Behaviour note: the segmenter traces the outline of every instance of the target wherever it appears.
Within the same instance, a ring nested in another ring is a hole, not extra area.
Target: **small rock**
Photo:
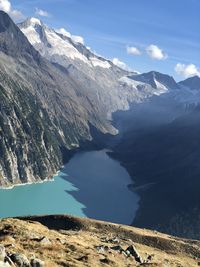
[[[120,240],[116,237],[114,238],[109,240],[109,242],[115,244],[119,244],[120,242]]]
[[[147,263],[152,261],[154,257],[154,255],[152,254],[150,255],[148,255],[146,261]]]
[[[36,240],[40,239],[40,235],[34,232],[29,232],[28,234],[28,238],[31,240]]]
[[[109,250],[108,246],[101,245],[99,246],[94,247],[96,248],[98,252],[102,252],[102,253]]]
[[[31,267],[42,267],[46,264],[44,262],[39,259],[33,258],[35,259],[31,259]]]
[[[128,255],[132,255],[138,263],[143,263],[143,259],[142,259],[136,249],[132,244],[131,246],[129,246],[126,250],[126,254]]]
[[[122,247],[120,246],[115,246],[111,247],[111,249],[117,251],[121,252],[124,251]]]
[[[122,250],[121,252],[124,256],[129,257],[131,255],[126,252],[127,251]]]
[[[76,260],[80,261],[84,261],[84,262],[88,261],[88,257],[89,256],[85,255],[80,257]]]
[[[67,242],[63,239],[57,238],[56,240],[58,241],[63,245]]]
[[[41,244],[46,245],[50,245],[51,243],[51,241],[46,237],[42,237],[39,241]]]
[[[18,253],[14,253],[16,254],[11,254],[10,257],[11,259],[17,266],[22,267],[30,267],[30,263],[26,256],[22,254]]]
[[[100,262],[106,264],[110,264],[110,260],[106,258],[102,259],[100,259]]]
[[[12,260],[11,260],[9,256],[6,256],[4,262],[5,262],[9,265],[7,266],[14,266],[14,264]]]
[[[131,254],[130,251],[124,251],[125,254],[128,258]]]
[[[5,257],[6,257],[6,253],[5,248],[4,246],[0,244],[0,261],[4,261]]]
[[[102,237],[101,240],[103,242],[115,244],[119,244],[120,242],[120,241],[117,237],[111,238],[106,237]]]
[[[70,250],[74,252],[75,250],[76,252],[76,246],[72,244],[71,243],[68,247]]]

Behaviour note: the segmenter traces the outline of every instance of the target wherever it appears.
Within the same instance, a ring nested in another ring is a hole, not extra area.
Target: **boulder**
[[[39,241],[41,244],[46,245],[51,245],[51,241],[46,237],[42,237]]]
[[[31,267],[44,267],[45,265],[45,264],[42,260],[35,258],[33,259],[31,259]]]
[[[14,264],[15,264],[19,267],[30,267],[30,263],[26,256],[22,254],[18,253],[13,253],[15,254],[11,254],[10,257]]]
[[[133,245],[132,245],[128,247],[125,252],[126,252],[127,256],[132,255],[135,259],[135,261],[139,263],[143,263],[143,260],[136,249]]]
[[[112,245],[111,250],[119,251],[121,253],[123,251],[124,251],[122,247],[119,245],[115,246],[113,246]]]

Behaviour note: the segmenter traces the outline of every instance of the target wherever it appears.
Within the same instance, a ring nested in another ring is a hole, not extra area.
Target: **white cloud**
[[[73,39],[71,40],[74,41],[76,43],[84,44],[84,38],[80,36],[73,35],[67,31],[63,28],[59,28],[61,29],[57,29],[56,32],[68,37],[69,38]]]
[[[21,11],[13,9],[10,1],[8,0],[0,0],[0,10],[2,10],[10,15],[13,19],[17,20],[25,18],[24,17],[24,16],[21,12]]]
[[[74,42],[79,43],[84,45],[84,38],[80,36],[78,36],[72,35],[71,37]]]
[[[121,61],[117,58],[113,58],[112,63],[113,61],[113,64],[121,68],[122,69],[129,71],[132,71],[132,69],[123,62]]]
[[[25,16],[20,12],[22,11],[17,10],[13,10],[10,12],[10,16],[15,20],[21,20],[25,18]]]
[[[7,0],[0,0],[0,9],[8,13],[11,11],[11,3]]]
[[[71,34],[64,29],[65,28],[59,28],[61,29],[56,29],[56,32],[68,37],[71,38]]]
[[[142,54],[140,50],[138,48],[131,46],[133,47],[129,47],[128,45],[127,49],[127,53],[133,55],[141,55]]]
[[[36,8],[35,15],[45,17],[50,17],[50,15],[47,11],[40,9]]]
[[[195,76],[195,75],[200,76],[200,69],[199,69],[193,64],[187,64],[189,65],[178,63],[175,67],[175,69],[176,73],[186,78],[190,77]]]
[[[157,46],[152,44],[150,45],[146,48],[147,55],[148,54],[152,59],[159,60],[164,60],[169,56],[164,52],[162,52],[164,51]]]

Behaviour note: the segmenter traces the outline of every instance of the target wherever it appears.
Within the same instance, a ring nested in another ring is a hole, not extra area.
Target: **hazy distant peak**
[[[192,90],[200,90],[200,77],[196,75],[196,76],[191,77],[186,79],[186,80],[179,82],[179,85],[186,87]]]
[[[170,75],[160,73],[155,71],[150,71],[150,72],[137,75],[131,76],[131,78],[137,81],[143,82],[148,84],[152,86],[153,88],[157,88],[158,86],[159,83],[159,87],[161,83],[166,89],[178,89],[178,85],[177,84],[173,77],[169,76]]]

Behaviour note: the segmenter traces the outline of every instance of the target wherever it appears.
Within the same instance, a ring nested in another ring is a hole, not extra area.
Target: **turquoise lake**
[[[9,190],[0,189],[0,217],[9,217],[29,215],[60,214],[69,214],[81,217],[86,217],[108,221],[119,223],[128,224],[132,223],[138,208],[139,197],[133,192],[128,189],[128,185],[132,183],[130,176],[120,163],[112,159],[107,155],[105,150],[93,151],[77,153],[60,172],[57,176],[54,177],[54,181],[42,183],[15,187]]]

